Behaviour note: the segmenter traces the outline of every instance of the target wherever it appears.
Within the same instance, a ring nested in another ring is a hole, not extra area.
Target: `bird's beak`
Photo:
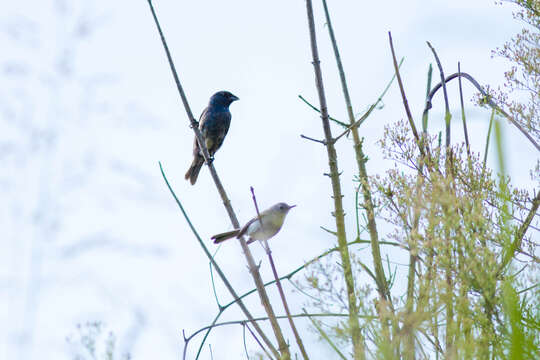
[[[297,206],[298,205],[291,205],[290,207],[289,205],[289,210]]]
[[[232,101],[236,101],[240,99],[236,96],[234,95],[232,95],[231,99]]]

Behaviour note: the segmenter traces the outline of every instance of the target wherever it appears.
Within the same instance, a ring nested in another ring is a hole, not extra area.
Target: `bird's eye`
[[[280,209],[283,210],[284,208],[283,204],[282,206],[281,204]]]

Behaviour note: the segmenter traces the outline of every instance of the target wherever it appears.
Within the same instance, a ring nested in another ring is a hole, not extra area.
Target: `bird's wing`
[[[212,155],[220,148],[229,129],[231,120],[231,114],[227,108],[219,107],[208,107],[203,120],[200,123],[201,130],[210,154]]]
[[[255,217],[249,221],[242,227],[237,236],[238,239],[240,237],[246,235],[247,231],[252,224],[256,221],[258,221],[258,217]]]
[[[206,107],[201,114],[199,118],[199,129],[201,129],[202,131],[203,126],[206,121],[207,117],[206,115],[208,110],[208,107]]]
[[[199,128],[201,131],[202,132],[203,125],[206,121],[207,117],[206,115],[207,113],[208,107],[206,107],[201,114],[199,118]],[[194,156],[202,156],[196,136],[195,136],[194,140],[193,151]],[[203,133],[203,137],[204,139],[204,135]]]

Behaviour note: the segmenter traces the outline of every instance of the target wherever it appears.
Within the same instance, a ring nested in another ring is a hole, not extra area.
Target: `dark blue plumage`
[[[220,148],[229,129],[231,118],[231,114],[229,110],[229,105],[240,98],[227,91],[221,91],[216,93],[211,97],[207,108],[203,111],[199,120],[199,127],[206,146],[211,157],[213,157],[216,151]],[[198,175],[204,163],[204,158],[200,150],[197,140],[195,138],[193,150],[194,159],[185,176],[186,179],[189,179],[192,185],[196,182]]]

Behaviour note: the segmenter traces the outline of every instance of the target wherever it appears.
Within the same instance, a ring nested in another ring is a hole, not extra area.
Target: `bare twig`
[[[492,111],[488,128],[488,133],[487,133],[485,149],[484,153],[483,164],[483,168],[482,166],[483,172],[484,172],[486,168],[488,154],[490,141],[492,128],[494,120],[495,114],[496,109],[492,109]]]
[[[308,316],[309,319],[312,323],[314,327],[318,330],[320,334],[340,357],[341,359],[346,360],[348,360],[347,359],[326,333],[314,319],[310,316]],[[307,316],[307,313],[305,309],[303,309],[304,312]]]
[[[304,139],[316,142],[321,144],[326,145],[326,141],[324,140],[320,140],[309,137],[302,134],[299,136]]]
[[[372,104],[369,108],[359,119],[354,122],[344,131],[338,136],[334,138],[334,142],[336,142],[342,137],[350,132],[354,128],[358,128],[369,116],[376,107],[382,100],[386,93],[389,89],[395,78],[395,72],[390,81],[385,88],[374,104]],[[402,58],[398,66],[400,68],[405,58]],[[352,110],[352,105],[351,108]]]
[[[462,120],[463,124],[464,136],[466,145],[466,149],[469,161],[471,159],[470,146],[468,135],[466,120],[464,105],[462,86],[461,75],[461,71],[460,64],[458,61],[458,75],[459,87],[460,101]]]
[[[427,43],[434,55],[437,65],[439,69],[443,90],[445,106],[445,144],[448,149],[451,143],[450,123],[451,119],[451,113],[450,113],[448,96],[447,92],[445,80],[443,69],[438,56],[434,48],[428,40]]]
[[[248,329],[248,330],[252,336],[263,350],[264,350],[266,354],[269,358],[271,357],[269,353],[266,350],[254,332],[252,331],[247,322],[245,322],[244,325],[244,327]],[[247,350],[246,348],[246,352],[247,354]]]
[[[537,211],[540,206],[540,192],[539,190],[533,200],[531,208],[527,216],[524,221],[516,232],[514,239],[511,245],[511,248],[508,255],[503,259],[503,263],[501,265],[501,271],[505,268],[513,257],[513,253],[521,248],[521,243],[525,234],[529,227]]]
[[[428,70],[427,82],[426,99],[428,98],[431,88],[432,77],[432,73],[433,69],[431,63],[430,64]],[[428,113],[427,112],[423,114],[422,119],[422,130],[424,138],[427,136],[428,117]]]
[[[317,112],[320,113],[321,111],[316,107],[308,101],[301,95],[298,95],[299,98],[306,104],[311,108]],[[330,116],[329,115],[329,119],[341,126],[345,128],[349,127],[347,126],[349,125],[336,119]]]
[[[414,137],[419,148],[419,150],[422,156],[425,156],[424,150],[422,146],[420,140],[408,103],[407,97],[406,97],[404,88],[399,71],[397,60],[395,53],[391,32],[389,32],[389,41],[395,70],[400,90],[402,97],[402,99],[410,126]]]
[[[252,197],[256,211],[260,225],[261,225],[262,228],[262,224],[263,225],[261,216],[259,210],[258,205],[256,199],[256,197],[254,193],[254,189],[252,185],[250,188],[250,189],[252,196]]]

